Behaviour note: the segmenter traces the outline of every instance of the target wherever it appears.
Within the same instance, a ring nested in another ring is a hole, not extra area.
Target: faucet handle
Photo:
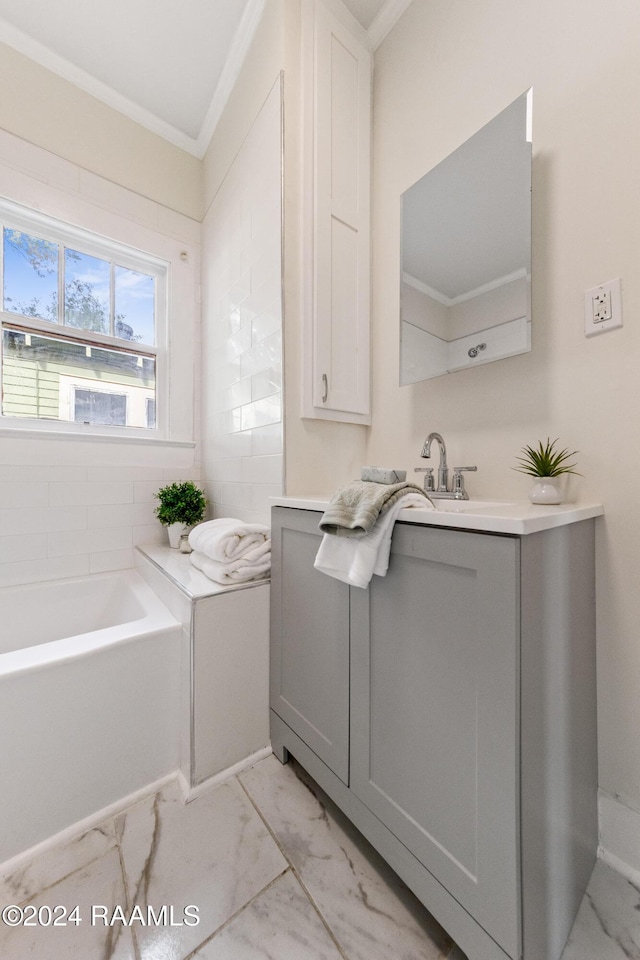
[[[419,473],[425,473],[424,483],[424,487],[425,491],[434,491],[435,488],[433,472],[434,468],[430,467],[422,468],[424,467],[417,467],[419,468],[414,468],[414,472]]]
[[[468,499],[468,494],[465,488],[463,472],[473,472],[477,471],[477,466],[463,466],[459,467],[454,467],[452,483],[452,492],[457,499]]]

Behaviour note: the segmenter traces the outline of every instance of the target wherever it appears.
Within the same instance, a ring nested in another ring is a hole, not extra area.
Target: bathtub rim
[[[0,654],[0,679],[56,664],[84,658],[104,649],[108,649],[124,643],[155,634],[165,634],[175,629],[177,639],[181,632],[181,625],[135,568],[128,568],[42,582],[47,584],[56,583],[68,586],[89,580],[102,580],[125,579],[127,587],[131,589],[144,610],[142,617],[119,624],[81,633],[10,651]],[[35,582],[31,585],[36,591],[40,582]]]

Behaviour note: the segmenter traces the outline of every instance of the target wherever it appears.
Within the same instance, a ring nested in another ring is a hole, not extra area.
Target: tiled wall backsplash
[[[276,83],[205,217],[203,228],[203,261],[202,460],[204,485],[215,515],[269,522],[268,496],[282,493],[283,460],[282,407],[281,204],[281,121],[280,82]]]
[[[153,514],[157,503],[153,495],[158,488],[177,479],[197,479],[196,471],[185,469],[142,467],[61,467],[41,465],[0,465],[0,586],[75,576],[134,566],[133,548],[140,543],[166,542],[167,533]]]

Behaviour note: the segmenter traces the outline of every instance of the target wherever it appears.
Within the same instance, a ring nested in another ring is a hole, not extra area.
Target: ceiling
[[[56,0],[48,3],[43,0],[0,0],[0,40],[197,157],[203,155],[242,65],[267,0],[165,0]],[[345,5],[368,32],[374,50],[412,0],[344,0]]]
[[[365,29],[369,28],[377,15],[385,4],[385,0],[344,0],[345,4],[354,16],[361,24]]]

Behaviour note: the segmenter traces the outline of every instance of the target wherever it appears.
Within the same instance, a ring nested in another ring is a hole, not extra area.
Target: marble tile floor
[[[293,762],[283,767],[273,755],[185,805],[175,781],[78,838],[44,854],[11,875],[0,877],[0,905],[17,904],[23,918],[42,919],[44,925],[11,927],[0,921],[0,959],[5,960],[466,960],[461,951],[336,808]],[[599,861],[562,960],[640,960],[640,891]],[[48,908],[59,906],[70,912],[77,904],[76,922],[47,926]],[[159,922],[155,923],[147,908],[152,907]]]

